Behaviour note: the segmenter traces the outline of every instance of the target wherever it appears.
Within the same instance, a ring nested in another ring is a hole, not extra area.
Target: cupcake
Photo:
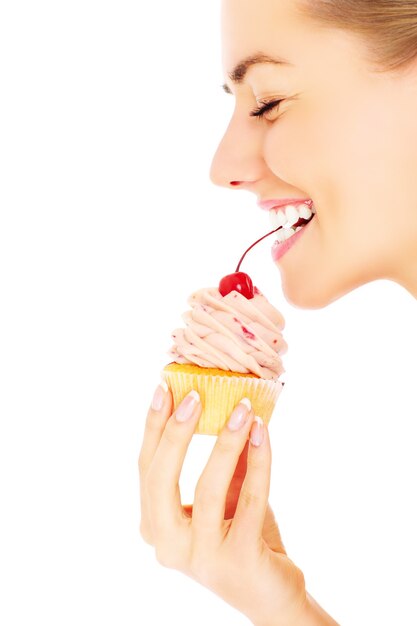
[[[245,397],[250,400],[255,414],[268,424],[284,383],[278,379],[285,372],[280,356],[286,352],[287,346],[282,336],[284,318],[255,286],[250,294],[243,295],[241,289],[224,290],[220,288],[201,289],[193,293],[188,300],[191,309],[182,315],[186,327],[177,329],[172,333],[173,345],[169,352],[172,360],[162,371],[162,376],[171,390],[175,409],[186,395],[194,388],[200,395],[203,409],[195,433],[217,435],[229,418],[235,406]]]

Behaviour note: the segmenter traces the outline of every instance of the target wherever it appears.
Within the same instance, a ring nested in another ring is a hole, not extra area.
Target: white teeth
[[[282,207],[278,209],[273,209],[269,211],[271,226],[275,229],[283,226],[287,228],[294,225],[301,217],[307,220],[311,218],[312,215],[317,212],[312,204],[311,209],[305,204],[301,204],[299,205],[287,205],[286,207]]]
[[[276,211],[275,210],[271,210],[270,212],[269,210],[270,220],[273,229],[279,228],[280,227],[287,223],[287,218],[284,211],[280,210]]]
[[[297,222],[301,218],[308,220],[317,213],[313,203],[310,208],[307,204],[300,204],[298,205],[289,205],[276,209],[269,210],[270,221],[271,225],[274,230],[279,229],[275,234],[277,241],[281,243],[288,239],[302,228],[302,226],[295,228],[293,227]]]
[[[312,212],[308,207],[307,205],[301,205],[299,208],[299,215],[303,218],[307,220],[308,219],[312,216],[313,213]]]
[[[280,229],[275,235],[276,239],[279,243],[282,243],[285,239],[285,234],[284,229]]]
[[[285,234],[285,240],[290,238],[291,236],[295,234],[295,230],[292,228],[288,228],[290,229],[283,229]]]
[[[287,228],[279,230],[276,234],[276,240],[280,243],[284,242],[292,236],[302,228],[303,227],[299,227],[296,229],[292,228]]]
[[[299,214],[296,208],[292,205],[288,205],[285,209],[285,214],[287,219],[288,225],[289,226],[293,226],[299,219]]]

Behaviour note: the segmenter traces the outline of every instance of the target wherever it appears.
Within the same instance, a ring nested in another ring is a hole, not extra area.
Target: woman
[[[286,300],[301,308],[321,308],[367,282],[383,278],[393,280],[417,297],[417,1],[315,0],[223,0],[222,31],[225,91],[235,97],[235,111],[214,158],[211,174],[214,184],[252,192],[263,209],[307,199],[314,201],[316,216],[289,247],[275,246],[272,253],[281,275]],[[287,556],[268,500],[271,454],[267,429],[254,421],[251,413],[241,429],[224,428],[197,486],[192,512],[183,509],[178,499],[178,479],[185,454],[201,410],[200,403],[186,404],[171,416],[172,398],[161,386],[157,389],[149,413],[139,462],[142,494],[142,536],[155,547],[160,563],[178,569],[200,581],[249,618],[255,626],[336,624],[306,591],[303,573]]]

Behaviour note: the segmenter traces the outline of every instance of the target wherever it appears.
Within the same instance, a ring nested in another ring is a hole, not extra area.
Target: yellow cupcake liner
[[[234,376],[229,372],[225,375],[211,375],[204,372],[204,368],[193,368],[200,369],[202,373],[191,373],[179,370],[181,366],[177,366],[176,371],[170,371],[169,367],[161,372],[163,378],[167,383],[173,395],[174,411],[190,390],[195,390],[200,394],[203,410],[195,431],[196,434],[217,435],[228,420],[233,410],[245,396],[250,400],[255,414],[261,418],[265,424],[269,423],[277,400],[284,384],[277,380],[267,380],[250,376]]]

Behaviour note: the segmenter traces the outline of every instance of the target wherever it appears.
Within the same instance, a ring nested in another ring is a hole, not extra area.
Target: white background
[[[1,179],[0,276],[0,477],[0,622],[6,626],[40,623],[115,626],[174,624],[247,624],[247,620],[197,584],[157,564],[152,549],[140,540],[137,459],[146,412],[167,356],[171,331],[180,323],[188,295],[197,288],[216,285],[220,277],[233,271],[244,249],[270,227],[251,196],[214,187],[208,177],[211,158],[234,104],[222,91],[218,2],[153,2],[73,0],[69,2],[5,0],[0,7],[0,175]],[[304,570],[309,591],[343,625],[417,624],[414,565],[417,555],[415,499],[415,399],[416,301],[399,286],[382,280],[361,288],[321,311],[303,311],[288,305],[282,294],[279,273],[270,259],[269,240],[251,252],[242,268],[285,315],[289,351],[285,359],[288,383],[279,401],[271,426],[274,456],[271,499],[289,556]],[[195,437],[182,481],[185,501],[192,499],[192,490],[214,439]]]

